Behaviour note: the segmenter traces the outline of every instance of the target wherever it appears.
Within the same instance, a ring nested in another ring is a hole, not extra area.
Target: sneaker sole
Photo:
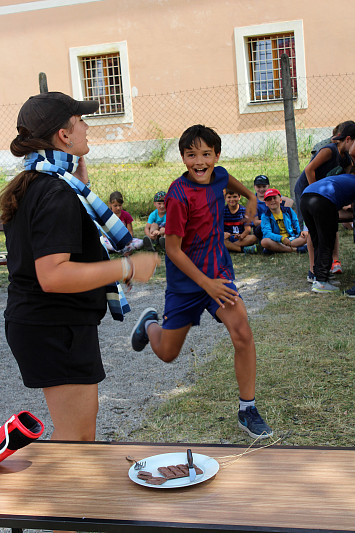
[[[273,431],[272,431],[269,433],[265,433],[261,435],[259,435],[255,434],[251,431],[238,420],[238,424],[239,428],[245,431],[251,437],[255,439],[257,438],[261,439],[259,440],[269,438],[273,436]]]
[[[131,346],[132,344],[132,339],[136,329],[143,317],[147,312],[152,311],[156,313],[157,313],[157,310],[154,308],[146,308],[141,314],[135,324],[133,328],[131,333],[130,338]],[[134,350],[137,351],[141,351],[143,350],[145,346],[140,350]]]
[[[334,293],[339,292],[337,291],[340,289],[336,288],[333,290],[329,289],[331,290],[325,289],[319,289],[311,288],[312,292],[321,293]]]

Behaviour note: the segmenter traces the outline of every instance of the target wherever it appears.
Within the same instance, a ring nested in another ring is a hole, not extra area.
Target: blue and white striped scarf
[[[49,174],[65,180],[75,191],[86,210],[95,223],[100,233],[105,235],[116,250],[122,250],[133,238],[125,226],[120,220],[106,205],[103,201],[78,179],[71,174],[76,171],[79,161],[79,157],[64,152],[52,150],[40,150],[37,152],[33,152],[25,157],[24,162],[25,170],[32,170]],[[120,284],[117,282],[106,285],[106,295],[110,311],[114,319],[122,321],[125,314],[130,311],[130,308]],[[109,260],[109,254],[105,246],[103,245],[107,254]]]

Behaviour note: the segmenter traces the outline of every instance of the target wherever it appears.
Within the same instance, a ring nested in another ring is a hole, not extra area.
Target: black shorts
[[[18,324],[6,321],[5,326],[6,337],[11,350],[17,361],[25,386],[31,388],[42,388],[67,384],[96,384],[105,378],[99,345],[97,326],[43,326]]]

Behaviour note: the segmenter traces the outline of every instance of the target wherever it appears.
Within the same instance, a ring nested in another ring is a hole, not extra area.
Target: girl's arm
[[[227,286],[231,281],[222,278],[212,279],[203,274],[182,250],[181,247],[182,237],[175,235],[166,235],[166,253],[170,259],[184,274],[190,278],[209,294],[223,309],[226,302],[234,305],[238,298],[236,291]]]
[[[147,282],[153,274],[156,267],[160,262],[158,254],[144,253],[133,255],[127,262],[127,258],[87,263],[70,262],[70,253],[59,253],[41,257],[35,260],[35,267],[38,280],[41,287],[44,292],[62,293],[77,293],[92,290],[120,280],[124,281],[132,275],[132,264],[134,268],[134,280],[141,282]]]
[[[133,237],[133,228],[132,223],[127,223],[127,227],[126,225],[128,231],[129,231],[132,237]]]
[[[316,182],[315,170],[326,162],[330,160],[332,156],[332,150],[329,148],[322,148],[317,154],[314,159],[309,162],[305,169],[305,173],[309,184]]]

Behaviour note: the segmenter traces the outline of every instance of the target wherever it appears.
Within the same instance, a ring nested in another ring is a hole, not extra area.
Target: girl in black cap
[[[158,262],[157,254],[139,254],[133,257],[109,261],[100,242],[100,230],[121,250],[132,238],[122,223],[87,186],[88,176],[83,156],[89,152],[86,135],[88,127],[80,115],[94,113],[98,108],[98,101],[79,102],[62,93],[50,92],[31,97],[21,108],[18,118],[18,135],[11,144],[12,154],[24,158],[25,169],[6,186],[0,197],[0,206],[8,250],[9,286],[5,322],[7,340],[18,363],[25,386],[43,389],[54,427],[52,438],[59,440],[94,440],[98,407],[98,383],[105,378],[98,341],[97,327],[104,315],[108,304],[114,319],[122,320],[129,307],[117,279],[129,284],[134,279],[145,283],[151,277]]]

